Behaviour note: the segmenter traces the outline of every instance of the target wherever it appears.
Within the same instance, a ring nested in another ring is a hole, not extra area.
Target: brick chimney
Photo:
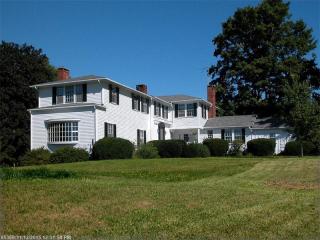
[[[207,90],[207,100],[213,105],[209,108],[208,117],[208,118],[212,118],[216,117],[216,90],[214,85],[208,85]]]
[[[145,84],[138,84],[140,85],[136,85],[136,90],[137,90],[146,94],[148,94],[148,92],[147,85]]]
[[[69,70],[68,69],[63,67],[59,67],[57,70],[57,76],[58,80],[66,80],[70,78],[69,74]]]

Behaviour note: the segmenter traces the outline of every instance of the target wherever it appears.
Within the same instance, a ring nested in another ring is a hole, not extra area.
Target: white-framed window
[[[78,122],[76,121],[70,121],[66,122],[54,122],[48,123],[47,132],[48,130],[48,142],[51,143],[60,143],[77,142],[78,140]]]
[[[142,98],[141,101],[141,112],[143,112],[148,113],[149,111],[148,110],[149,106],[148,102],[149,100],[145,98]]]
[[[235,129],[234,132],[234,140],[242,140],[243,138],[242,133],[242,129]]]
[[[201,106],[202,118],[206,119],[207,117],[207,107],[203,104],[201,104]]]
[[[230,129],[226,129],[224,135],[224,139],[230,142],[232,142],[232,130]]]
[[[187,116],[193,116],[194,114],[194,108],[193,104],[187,104]]]
[[[63,104],[64,102],[63,96],[64,94],[64,87],[57,87],[56,90],[56,103],[59,104]]]
[[[71,86],[66,86],[65,89],[65,99],[66,103],[73,103],[74,101],[74,87],[73,85]]]
[[[154,115],[157,116],[161,117],[161,104],[156,102],[154,102]]]
[[[140,101],[140,97],[136,95],[132,95],[133,100],[132,101],[132,109],[140,111],[140,105],[139,107]]]
[[[214,138],[213,137],[213,130],[208,130],[207,132],[209,140],[210,139]]]
[[[83,85],[76,85],[76,102],[83,102]]]
[[[186,104],[178,104],[178,117],[185,117],[185,107],[186,109],[185,105]]]
[[[116,137],[116,126],[115,124],[105,123],[105,137]]]

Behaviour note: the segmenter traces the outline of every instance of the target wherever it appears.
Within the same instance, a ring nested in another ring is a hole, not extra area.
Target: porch
[[[198,143],[200,140],[200,128],[190,128],[186,129],[170,129],[171,137],[171,139],[182,140],[183,140],[187,143]]]

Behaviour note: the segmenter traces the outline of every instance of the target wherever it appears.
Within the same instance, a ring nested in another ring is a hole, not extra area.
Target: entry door
[[[165,140],[165,127],[164,123],[159,123],[158,126],[158,140]]]

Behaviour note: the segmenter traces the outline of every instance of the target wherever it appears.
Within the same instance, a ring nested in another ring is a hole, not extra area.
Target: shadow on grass
[[[76,177],[76,174],[73,172],[65,170],[50,170],[44,167],[40,168],[32,169],[21,169],[5,168],[1,169],[0,173],[0,177],[2,180],[19,179],[36,179],[40,178],[43,179],[50,178],[56,179],[69,178]]]

